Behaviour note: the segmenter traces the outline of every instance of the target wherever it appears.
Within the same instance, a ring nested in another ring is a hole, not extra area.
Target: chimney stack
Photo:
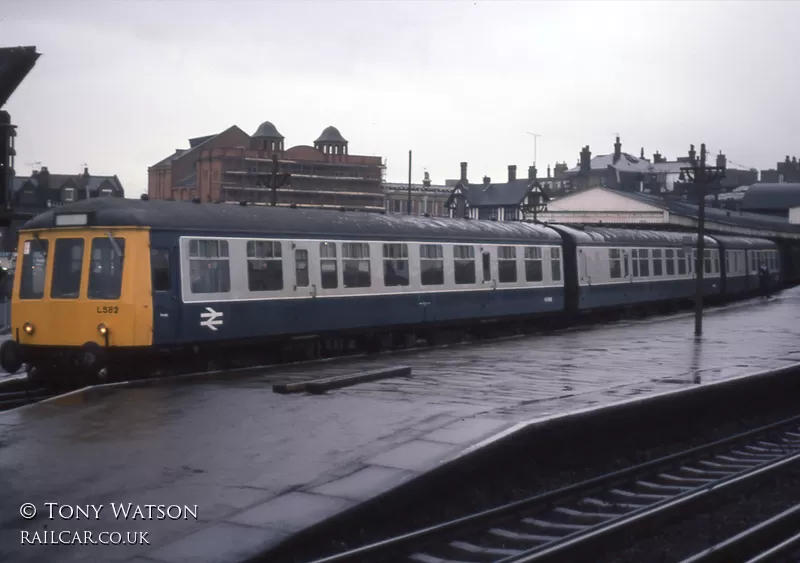
[[[693,144],[689,146],[691,147],[690,148],[688,156],[689,156],[689,162],[694,163],[696,159],[696,152]]]
[[[590,170],[591,166],[591,153],[589,145],[586,145],[582,150],[580,154],[580,172],[584,174],[588,174]]]
[[[716,166],[722,168],[726,168],[726,156],[720,151],[716,158]]]
[[[618,136],[617,135],[616,140],[614,146],[614,155],[613,162],[615,163],[619,161],[621,157],[621,146],[620,137]]]
[[[548,165],[547,170],[547,178],[550,179],[551,177],[551,169],[550,165]]]
[[[662,156],[659,151],[655,151],[657,152],[653,154],[653,163],[656,164],[663,162]]]
[[[460,181],[466,183],[467,181],[467,162],[461,162],[461,176]]]
[[[488,186],[487,187],[491,184],[491,178],[487,176],[484,176],[483,179],[484,186]]]
[[[423,187],[430,187],[431,185],[431,181],[429,175],[430,174],[426,171],[424,172]]]
[[[535,165],[530,165],[528,171],[528,180],[532,181],[536,179],[537,170]]]
[[[516,180],[516,172],[517,166],[515,165],[509,165],[508,168],[508,182],[512,182]]]

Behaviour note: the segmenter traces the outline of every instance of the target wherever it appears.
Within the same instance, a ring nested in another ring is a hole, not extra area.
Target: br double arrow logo
[[[200,314],[201,319],[206,319],[200,321],[200,326],[205,326],[214,331],[218,330],[217,326],[223,325],[223,319],[224,313],[216,311],[209,307],[204,308],[207,311]]]

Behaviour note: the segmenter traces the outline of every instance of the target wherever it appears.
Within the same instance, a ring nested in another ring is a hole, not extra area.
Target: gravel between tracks
[[[516,452],[512,459],[498,458],[493,466],[450,481],[447,488],[439,487],[435,493],[407,505],[382,503],[361,513],[357,523],[336,523],[314,533],[313,542],[306,542],[304,548],[289,555],[278,553],[268,560],[301,563],[432,525],[575,483],[727,437],[799,414],[800,406],[793,400],[747,412],[725,413],[687,413],[686,417],[659,429],[658,444],[653,444],[653,435],[631,420],[630,433],[623,436],[610,436],[605,440],[572,441],[546,451],[532,449]],[[791,502],[791,497],[800,500],[800,488],[792,492],[788,485],[778,497]],[[665,553],[663,544],[653,544],[648,553]],[[642,560],[642,551],[632,558],[638,561],[659,561],[648,557]],[[695,533],[702,522],[697,522],[691,530]]]

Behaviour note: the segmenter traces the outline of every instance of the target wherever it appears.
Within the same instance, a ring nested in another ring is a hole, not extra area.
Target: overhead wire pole
[[[696,282],[695,293],[695,336],[702,336],[702,320],[703,304],[705,233],[705,199],[707,188],[725,176],[725,167],[706,166],[706,145],[701,143],[701,148],[699,162],[695,157],[694,145],[690,145],[689,158],[691,166],[681,168],[695,188],[698,198],[698,235],[695,265]]]

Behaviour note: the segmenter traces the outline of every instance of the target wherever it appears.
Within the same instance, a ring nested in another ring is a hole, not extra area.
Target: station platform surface
[[[0,414],[0,560],[22,562],[64,561],[237,562],[266,550],[296,532],[410,480],[428,470],[508,434],[523,423],[657,393],[800,363],[800,287],[766,300],[755,299],[706,312],[703,339],[694,339],[692,313],[605,325],[484,343],[270,369],[256,375],[173,382],[143,387],[110,386],[83,391]],[[412,366],[412,376],[365,383],[319,395],[275,395],[270,385],[397,365]],[[147,532],[148,545],[28,545],[21,538],[48,540],[43,531],[57,532],[115,532]],[[112,505],[196,505],[197,518],[161,519],[115,518]],[[47,504],[102,507],[99,519],[49,519]],[[39,514],[27,521],[19,514],[23,503],[33,503]]]

